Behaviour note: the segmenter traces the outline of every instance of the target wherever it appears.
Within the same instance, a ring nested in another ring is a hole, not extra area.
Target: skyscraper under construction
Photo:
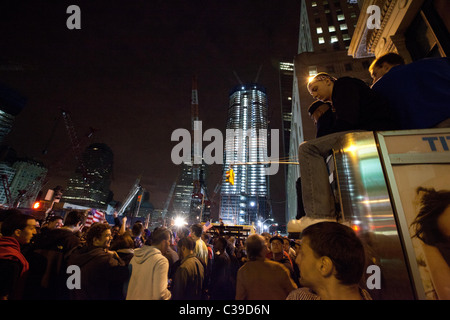
[[[224,173],[222,179],[220,217],[225,223],[234,224],[250,224],[255,223],[259,220],[265,220],[270,213],[268,176],[265,171],[266,164],[260,163],[266,161],[267,151],[268,130],[267,111],[268,107],[266,89],[262,86],[254,83],[235,86],[230,92],[227,125],[227,135],[225,143]],[[234,184],[227,183],[225,174],[230,168],[234,170],[235,174]]]
[[[173,208],[171,214],[174,217],[179,216],[185,218],[189,224],[208,221],[210,218],[210,206],[205,179],[206,175],[206,167],[201,156],[201,149],[200,151],[194,141],[191,147],[191,156],[189,160],[180,164],[180,173],[174,191]],[[198,97],[197,78],[193,77],[192,85],[191,116],[191,137],[194,138],[194,132],[199,124],[198,105]]]

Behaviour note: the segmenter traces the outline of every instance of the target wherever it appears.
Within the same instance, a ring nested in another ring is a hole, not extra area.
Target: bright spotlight
[[[184,219],[186,218],[180,217],[176,217],[174,221],[174,225],[177,227],[181,227],[187,224],[186,220]]]

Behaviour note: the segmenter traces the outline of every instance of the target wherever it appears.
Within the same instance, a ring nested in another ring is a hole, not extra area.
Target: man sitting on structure
[[[428,58],[416,61],[409,64],[405,64],[403,58],[399,55],[395,53],[388,53],[374,60],[369,69],[374,81],[372,86],[372,90],[386,98],[398,118],[400,129],[420,129],[436,127],[450,127],[450,58]]]
[[[304,208],[308,218],[319,219],[336,220],[336,208],[328,177],[329,175],[325,160],[333,148],[339,147],[341,139],[347,133],[358,131],[390,130],[395,129],[395,120],[385,100],[374,92],[361,80],[349,77],[344,77],[337,79],[325,73],[320,73],[308,82],[308,90],[313,97],[323,102],[330,102],[335,110],[336,119],[330,134],[302,143],[299,147],[298,156],[299,160]]]

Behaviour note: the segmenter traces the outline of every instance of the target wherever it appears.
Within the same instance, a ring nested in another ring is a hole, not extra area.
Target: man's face
[[[320,274],[317,266],[319,262],[309,244],[309,237],[303,237],[302,244],[300,249],[300,253],[297,258],[296,261],[299,267],[301,276],[300,281],[301,285],[307,287],[313,288],[314,284],[317,283],[317,280],[320,279]]]
[[[28,218],[26,227],[22,230],[16,230],[15,235],[17,239],[20,244],[29,244],[33,236],[37,233],[36,228],[36,220],[34,219],[29,219]]]
[[[289,240],[285,239],[283,242],[283,247],[284,251],[289,252],[290,246]]]
[[[62,219],[58,219],[53,221],[48,224],[48,228],[51,229],[61,228],[63,225],[63,221]]]
[[[161,243],[161,250],[162,254],[165,254],[170,246],[170,238],[166,240],[163,240]]]
[[[375,64],[371,70],[370,69],[371,76],[373,80],[373,84],[376,82],[388,72],[388,71],[393,67],[385,62],[380,66],[375,66]]]
[[[312,97],[318,100],[325,102],[331,102],[333,83],[331,80],[327,79],[323,80],[315,80],[308,84],[308,90]]]
[[[273,240],[271,243],[271,251],[276,254],[276,253],[280,253],[283,252],[283,242],[282,242],[279,240]]]
[[[105,248],[109,248],[111,243],[112,238],[112,234],[110,229],[106,229],[102,234],[100,238],[95,238],[94,241],[94,246]]]

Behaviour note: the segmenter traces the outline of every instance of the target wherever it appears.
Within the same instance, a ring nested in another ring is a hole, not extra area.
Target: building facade
[[[48,170],[42,163],[29,159],[21,159],[14,162],[12,168],[15,172],[13,179],[12,179],[9,187],[13,203],[16,207],[27,208],[31,208],[36,199],[37,196],[42,187],[43,182]]]
[[[446,0],[428,0],[400,1],[386,0],[380,1],[366,0],[360,1],[361,11],[348,52],[352,56],[357,58],[369,55],[378,57],[389,52],[394,52],[399,54],[404,58],[406,63],[429,57],[448,57],[450,53],[450,2]],[[367,12],[370,6],[376,6],[380,9],[379,28],[373,28],[366,22],[371,18],[371,14]]]
[[[226,223],[233,224],[244,224],[248,225],[267,218],[270,214],[268,178],[265,171],[266,165],[260,162],[267,161],[268,138],[267,131],[268,126],[267,119],[267,111],[268,107],[266,89],[258,84],[245,84],[234,87],[231,91],[229,97],[228,117],[226,126],[227,132],[225,141],[223,174],[221,192],[220,218]],[[235,177],[233,185],[226,181],[226,173],[230,168],[234,170]]]
[[[63,195],[62,201],[77,205],[101,209],[105,209],[110,200],[109,198],[111,193],[109,188],[111,183],[113,167],[113,152],[106,144],[100,143],[95,143],[86,148],[82,156],[82,164],[79,164],[74,174],[69,180],[65,191]]]

